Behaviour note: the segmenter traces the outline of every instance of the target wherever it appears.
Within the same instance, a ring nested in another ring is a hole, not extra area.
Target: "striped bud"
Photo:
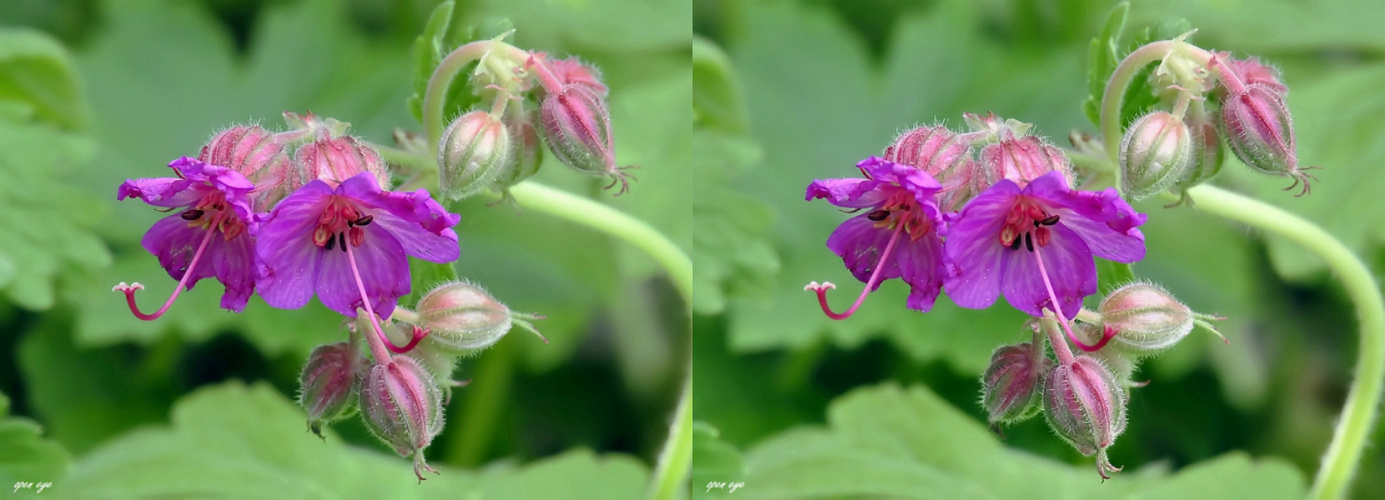
[[[441,191],[449,199],[460,199],[472,196],[488,188],[506,168],[511,159],[513,152],[511,135],[500,118],[485,110],[474,110],[464,114],[452,122],[444,132],[438,147],[438,159]]]
[[[993,353],[990,364],[982,376],[982,405],[988,413],[988,419],[993,429],[998,429],[998,424],[1023,421],[1038,414],[1041,408],[1040,397],[1043,388],[1042,380],[1053,364],[1044,354],[1042,345],[1037,346],[1031,342],[1000,347]]]
[[[357,408],[357,395],[362,364],[360,354],[346,342],[318,346],[312,351],[300,377],[300,404],[307,413],[309,426],[314,433],[321,436],[321,426],[353,415]]]
[[[1167,111],[1155,111],[1139,118],[1129,127],[1120,144],[1119,157],[1122,193],[1133,201],[1147,198],[1163,192],[1170,188],[1189,167],[1193,159],[1194,145],[1189,128],[1183,121]]]
[[[1121,470],[1109,463],[1105,451],[1125,429],[1128,394],[1108,368],[1092,357],[1080,354],[1072,363],[1056,365],[1046,378],[1043,396],[1046,419],[1051,429],[1085,456],[1096,455],[1098,472],[1105,480],[1107,473]]]
[[[413,457],[416,476],[423,481],[422,471],[437,472],[425,462],[423,451],[443,428],[442,392],[432,375],[415,360],[405,356],[395,356],[381,364],[376,364],[368,369],[361,384],[359,403],[364,422],[371,432],[401,455]]]

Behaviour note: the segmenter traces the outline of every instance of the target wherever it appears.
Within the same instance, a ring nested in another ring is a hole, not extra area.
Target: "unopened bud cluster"
[[[628,190],[629,177],[617,166],[606,87],[596,69],[574,58],[556,60],[541,52],[528,52],[523,60],[511,59],[508,51],[492,50],[472,82],[476,94],[486,96],[489,102],[485,109],[472,109],[451,121],[437,146],[441,189],[448,198],[458,199],[472,196],[486,190],[504,190],[535,174],[542,162],[542,144],[561,162],[582,173],[611,178],[611,186],[621,184],[617,196]],[[533,108],[528,98],[537,100],[537,109]],[[478,43],[502,44],[499,40]]]

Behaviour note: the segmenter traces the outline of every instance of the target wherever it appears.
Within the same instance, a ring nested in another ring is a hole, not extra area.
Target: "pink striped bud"
[[[1221,125],[1232,151],[1247,165],[1263,173],[1293,177],[1294,184],[1285,189],[1292,189],[1302,182],[1303,186],[1299,196],[1310,192],[1309,176],[1298,166],[1293,128],[1290,113],[1281,96],[1272,87],[1259,83],[1246,86],[1243,92],[1229,96],[1222,102]]]
[[[1052,171],[1059,171],[1071,184],[1072,172],[1068,159],[1058,148],[1047,143],[1035,136],[1016,137],[1008,131],[1002,131],[998,142],[985,146],[980,153],[981,168],[988,186],[1002,179],[1008,179],[1023,187],[1033,180]]]
[[[618,183],[622,184],[617,196],[628,191],[628,180],[626,174],[616,167],[609,112],[605,101],[587,86],[571,84],[565,86],[558,92],[549,94],[542,102],[540,110],[542,134],[555,157],[565,164],[583,173],[608,176],[613,180],[608,189]]]
[[[424,478],[422,471],[437,472],[426,463],[423,451],[443,428],[442,393],[433,376],[414,359],[404,356],[394,356],[384,363],[370,366],[361,382],[359,403],[364,422],[369,430],[401,455],[413,457],[415,472],[421,482]]]
[[[346,342],[317,346],[311,353],[300,377],[300,405],[306,410],[310,429],[321,437],[321,426],[353,415],[357,409],[357,395],[362,364],[359,352]]]
[[[306,131],[296,131],[273,133],[256,125],[246,126],[234,126],[217,133],[201,150],[198,159],[205,163],[230,168],[242,174],[256,186],[252,194],[252,208],[257,212],[268,211],[273,205],[299,187],[285,184],[292,178],[295,167],[292,157],[293,146],[308,136]]]
[[[565,85],[580,85],[585,87],[598,97],[604,99],[608,94],[608,89],[601,81],[600,72],[594,67],[583,63],[575,57],[546,61],[549,69],[560,84]]]
[[[532,315],[517,314],[480,287],[464,280],[442,284],[421,297],[416,307],[419,325],[429,330],[430,334],[425,339],[426,346],[444,352],[465,355],[474,353],[492,346],[511,330],[512,326],[519,326],[533,333],[539,334],[527,320],[538,318]]]
[[[1132,201],[1144,199],[1166,191],[1182,176],[1193,160],[1194,145],[1189,128],[1183,121],[1167,111],[1156,111],[1138,118],[1128,129],[1120,144],[1119,157],[1122,194]]]
[[[885,151],[883,157],[887,161],[919,168],[930,174],[942,185],[941,199],[943,210],[954,211],[975,195],[973,176],[976,169],[976,163],[971,154],[971,140],[942,126],[924,126],[912,129],[900,135]]]
[[[988,414],[988,419],[993,430],[998,430],[999,424],[1023,421],[1038,414],[1041,410],[1040,396],[1042,392],[1042,379],[1054,364],[1044,354],[1042,345],[1037,346],[1032,343],[1002,346],[993,353],[989,366],[982,376],[982,404]]]
[[[446,197],[456,199],[469,197],[487,189],[510,163],[513,149],[511,135],[500,118],[485,110],[473,110],[459,117],[446,129],[438,146],[438,159],[441,190]]]
[[[1056,365],[1045,379],[1044,410],[1048,424],[1055,432],[1084,455],[1096,455],[1098,472],[1105,480],[1107,473],[1121,470],[1109,463],[1105,451],[1125,429],[1128,395],[1109,369],[1092,357],[1080,354],[1072,363]]]
[[[329,137],[327,133],[321,133],[317,140],[303,145],[295,152],[295,159],[303,170],[306,178],[310,181],[314,179],[321,180],[333,187],[350,178],[364,172],[370,173],[383,190],[391,187],[389,176],[384,160],[375,149],[350,136]]]
[[[500,188],[508,188],[536,174],[542,164],[543,152],[541,141],[533,120],[527,113],[518,116],[522,117],[517,119],[507,116],[505,123],[509,133],[512,155],[507,165],[498,176],[493,184]]]

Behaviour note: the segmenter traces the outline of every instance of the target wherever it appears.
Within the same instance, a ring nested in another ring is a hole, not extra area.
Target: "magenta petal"
[[[318,253],[324,251],[313,243],[313,233],[331,190],[323,181],[313,181],[280,202],[269,215],[265,216],[260,225],[255,249],[262,268],[257,284],[261,295],[269,305],[279,308],[294,309],[306,305],[313,295],[313,281],[316,271]]]
[[[384,228],[372,225],[363,228],[366,233],[361,246],[352,248],[352,253],[366,294],[376,315],[387,319],[396,307],[398,298],[410,293],[410,278],[407,258],[400,244]],[[336,249],[330,251],[322,250],[320,264],[315,277],[315,287],[319,300],[330,309],[349,317],[356,317],[358,308],[362,307],[361,293],[346,252]]]
[[[883,203],[890,196],[883,190],[877,188],[883,183],[869,179],[863,179],[850,178],[846,179],[831,179],[815,180],[808,187],[805,196],[805,200],[826,199],[834,205],[845,208],[870,208]]]
[[[188,225],[188,221],[175,214],[157,221],[144,236],[141,242],[143,247],[158,258],[160,264],[174,280],[181,280],[187,271],[196,251],[208,234],[206,230]],[[187,289],[192,289],[198,280],[214,276],[214,270],[208,255],[204,255],[185,284]]]
[[[1002,259],[1004,251],[1009,251],[999,241],[999,234],[1019,192],[1019,187],[1009,180],[1001,180],[966,205],[949,228],[945,251],[952,269],[945,282],[947,293],[958,306],[975,309],[983,309],[990,306],[999,296],[1003,268]]]
[[[402,247],[402,251],[412,256],[435,263],[446,263],[454,261],[459,257],[458,237],[452,229],[444,229],[442,234],[434,234],[416,223],[406,221],[386,211],[369,211],[365,213],[372,215],[374,219],[371,226],[377,226],[387,231]]]
[[[238,312],[243,310],[254,290],[257,271],[254,262],[254,240],[244,233],[228,241],[216,242],[219,256],[215,261],[215,272],[218,280],[224,284],[225,288],[220,304],[222,308]]]
[[[845,265],[857,279],[864,283],[869,281],[892,234],[889,229],[875,227],[876,222],[868,219],[866,214],[845,220],[829,237],[827,241],[828,248],[841,257]],[[875,289],[885,280],[900,277],[900,271],[894,255],[887,261],[879,279],[875,285]]]
[[[128,179],[118,187],[117,199],[138,198],[150,205],[161,207],[185,207],[193,205],[200,201],[213,188],[201,184],[197,184],[185,179],[171,178]]]
[[[897,244],[895,260],[901,272],[901,278],[912,288],[907,301],[907,307],[924,312],[930,311],[940,291],[946,271],[944,265],[943,244],[934,232],[915,241],[904,236]]]
[[[1073,318],[1081,308],[1083,298],[1097,292],[1097,275],[1090,251],[1080,237],[1069,229],[1054,225],[1050,244],[1039,248],[1038,254],[1042,255],[1047,273],[1065,318]],[[1051,302],[1036,260],[1035,255],[1022,247],[1017,250],[1005,250],[1002,288],[1007,301],[1015,308],[1036,317],[1043,317],[1043,311]]]
[[[1081,237],[1095,255],[1118,262],[1131,263],[1142,260],[1145,254],[1144,236],[1136,227],[1143,224],[1148,216],[1138,213],[1111,188],[1098,192],[1074,191],[1067,188],[1065,180],[1054,171],[1033,181],[1026,189],[1026,194],[1043,199],[1053,214],[1061,216],[1059,225],[1068,227]]]

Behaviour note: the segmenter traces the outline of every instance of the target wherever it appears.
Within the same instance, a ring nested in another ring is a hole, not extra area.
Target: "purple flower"
[[[270,306],[290,309],[303,307],[315,293],[325,306],[349,317],[355,317],[357,308],[365,307],[383,318],[390,317],[400,296],[410,293],[410,276],[407,255],[438,263],[451,262],[459,257],[457,234],[450,228],[459,222],[459,216],[449,213],[424,190],[407,193],[383,191],[371,173],[364,172],[344,181],[334,189],[322,180],[314,180],[284,199],[261,221],[256,248],[262,267],[259,285],[261,295]]]
[[[155,255],[172,278],[180,280],[179,286],[161,309],[153,314],[142,314],[135,305],[133,295],[142,285],[118,285],[115,289],[126,293],[130,307],[137,317],[148,320],[160,317],[183,289],[191,289],[201,278],[214,277],[225,285],[220,307],[238,312],[242,311],[254,289],[253,247],[251,210],[248,196],[254,186],[240,173],[225,167],[208,164],[183,156],[169,164],[179,177],[135,179],[125,181],[118,188],[118,200],[138,198],[153,206],[174,209],[178,212],[155,223],[141,240],[144,248]]]
[[[838,255],[856,278],[867,284],[867,292],[875,290],[883,280],[900,278],[912,287],[907,307],[925,312],[930,310],[939,293],[945,271],[940,231],[943,227],[941,214],[934,196],[941,188],[940,184],[923,170],[871,156],[856,165],[867,178],[816,180],[807,187],[806,200],[825,199],[836,206],[869,211],[842,223],[828,238],[827,246]],[[860,301],[846,313],[836,314],[827,309],[823,290],[809,286],[817,292],[825,312],[835,319],[842,319],[854,312]]]
[[[1137,213],[1110,188],[1100,192],[1075,191],[1069,188],[1061,172],[1053,171],[1035,179],[1022,189],[1011,180],[1003,179],[969,202],[950,224],[946,249],[952,268],[946,283],[947,294],[960,306],[979,309],[990,306],[1002,292],[1011,305],[1038,318],[1045,308],[1053,309],[1048,290],[1050,285],[1064,317],[1073,317],[1080,309],[1083,298],[1097,291],[1097,276],[1092,255],[1123,263],[1134,263],[1145,256],[1143,235],[1136,227],[1146,222],[1146,215]]]

